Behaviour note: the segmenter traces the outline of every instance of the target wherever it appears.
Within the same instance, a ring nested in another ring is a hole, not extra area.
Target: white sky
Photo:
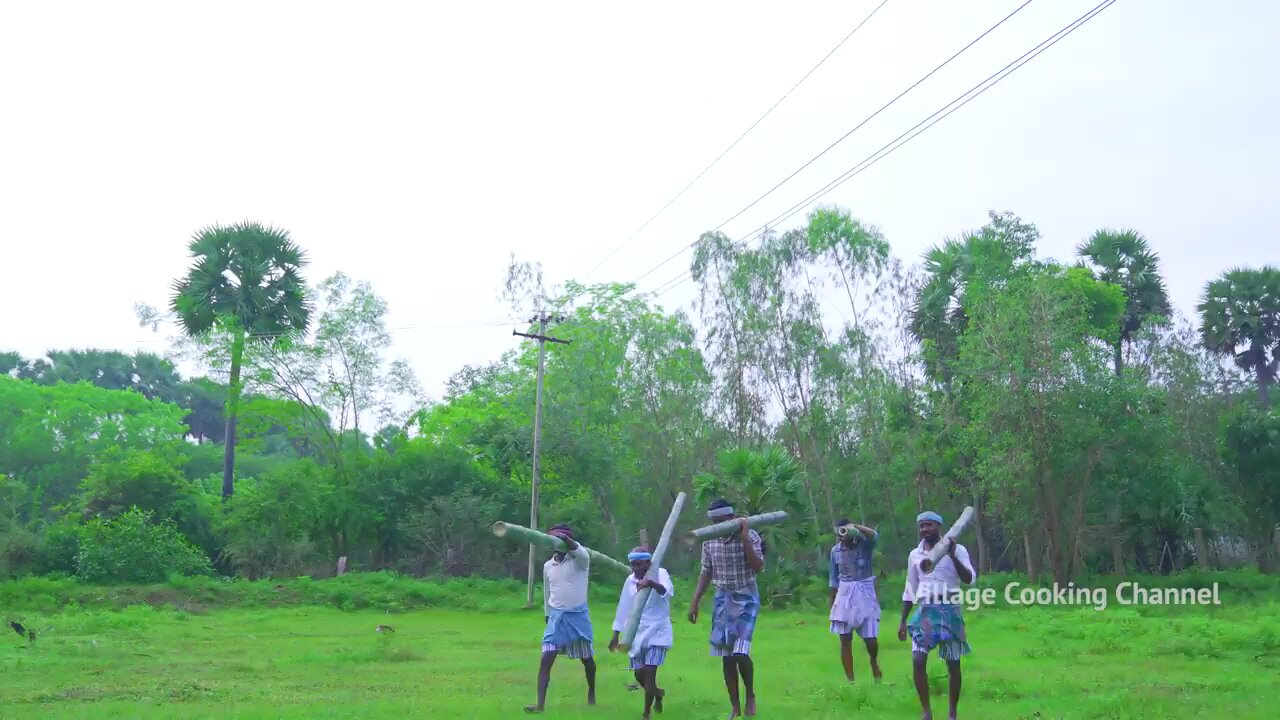
[[[491,360],[515,343],[496,295],[509,254],[541,262],[551,281],[582,277],[647,219],[838,42],[879,0],[840,2],[654,2],[637,5],[591,2],[248,2],[191,3],[7,2],[0,5],[0,347],[32,355],[73,346],[163,351],[165,342],[135,326],[132,303],[166,304],[171,280],[187,267],[186,241],[200,226],[249,218],[286,227],[309,253],[313,281],[339,269],[371,283],[390,302],[397,354],[410,359],[432,396],[461,365]],[[930,245],[985,223],[987,209],[1012,210],[1042,229],[1041,255],[1065,258],[1098,227],[1134,227],[1146,234],[1161,255],[1176,308],[1190,314],[1203,284],[1229,266],[1280,262],[1274,217],[1263,205],[1280,185],[1279,4],[1260,0],[1123,0],[1002,83],[823,200],[842,205],[884,230],[897,255],[915,261]],[[629,281],[729,217],[1016,6],[1022,1],[891,0],[874,18],[694,188],[589,279]],[[1039,0],[726,229],[735,238],[770,219],[1088,9],[1097,0]],[[687,255],[640,283],[648,290],[687,268]],[[689,282],[661,299],[667,306],[688,302],[695,288]]]

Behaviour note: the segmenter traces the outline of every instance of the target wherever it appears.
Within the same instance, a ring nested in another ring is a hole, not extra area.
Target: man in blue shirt
[[[829,566],[830,610],[831,632],[841,638],[841,658],[848,682],[854,682],[852,650],[852,635],[856,632],[863,640],[867,649],[874,679],[878,683],[882,676],[878,661],[878,632],[880,612],[872,566],[873,551],[878,540],[878,533],[873,529],[852,523],[847,519],[841,519],[836,526],[839,542],[831,549]],[[845,534],[838,535],[843,527]]]

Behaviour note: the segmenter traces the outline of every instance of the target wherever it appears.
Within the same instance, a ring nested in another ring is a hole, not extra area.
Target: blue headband
[[[940,525],[943,524],[943,518],[935,512],[927,511],[919,514],[917,518],[917,524],[926,520],[935,522]]]
[[[628,558],[629,562],[632,562],[652,559],[652,554],[647,552],[634,552],[628,554]]]

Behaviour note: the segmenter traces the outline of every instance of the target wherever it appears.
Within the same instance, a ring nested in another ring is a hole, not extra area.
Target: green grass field
[[[467,718],[471,720],[520,717],[533,696],[541,615],[526,611],[425,608],[394,613],[304,605],[269,608],[178,609],[138,604],[115,610],[72,605],[62,610],[20,613],[22,621],[40,633],[32,648],[7,629],[0,637],[0,718]],[[981,609],[967,614],[975,653],[966,659],[961,717],[984,719],[1273,718],[1280,694],[1280,605],[1263,601],[1217,607]],[[823,612],[764,611],[756,640],[757,688],[761,718],[918,718],[918,709],[911,683],[908,647],[896,640],[896,609],[889,609],[881,630],[884,684],[873,686],[862,648],[856,652],[858,684],[846,685]],[[706,617],[695,627],[678,618],[676,646],[660,676],[668,695],[665,718],[716,718],[727,710],[717,660],[706,654]],[[553,675],[547,715],[564,718],[638,718],[642,696],[624,689],[630,678],[623,655],[599,655],[598,706],[587,708],[580,664],[561,659]],[[593,600],[598,650],[606,647],[613,606]],[[935,710],[945,710],[945,666],[933,659]],[[379,623],[395,627],[392,636],[374,632]]]

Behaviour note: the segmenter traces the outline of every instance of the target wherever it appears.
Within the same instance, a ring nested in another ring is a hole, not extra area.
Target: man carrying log
[[[731,719],[743,715],[743,708],[739,695],[739,677],[745,690],[745,715],[756,715],[754,688],[754,667],[750,655],[751,642],[760,607],[760,598],[755,576],[763,569],[763,544],[760,535],[749,527],[747,518],[739,518],[740,532],[704,541],[702,545],[701,573],[688,616],[691,623],[697,623],[699,603],[709,584],[715,583],[716,589],[710,639],[711,655],[722,658],[723,674],[732,709]],[[734,517],[734,510],[724,499],[718,499],[710,505],[708,517],[717,523]]]
[[[862,638],[867,650],[875,682],[880,682],[882,675],[878,662],[878,631],[881,613],[876,591],[876,581],[872,566],[873,553],[879,534],[871,528],[853,524],[847,519],[841,519],[836,525],[840,541],[830,550],[829,579],[831,608],[829,616],[831,632],[839,636],[841,641],[841,659],[848,682],[855,682],[851,639],[855,632]]]
[[[537,705],[524,708],[526,712],[539,713],[543,711],[552,668],[557,656],[562,654],[581,661],[584,667],[588,689],[587,701],[589,705],[595,705],[595,681],[596,667],[593,657],[593,633],[587,601],[590,558],[585,548],[574,541],[571,528],[563,524],[553,526],[547,533],[564,542],[565,552],[556,551],[543,567],[544,612],[546,624],[541,646],[542,651],[537,690]]]
[[[630,667],[634,673],[636,682],[645,690],[643,718],[648,719],[652,709],[662,714],[665,691],[657,686],[657,673],[673,643],[673,630],[670,618],[670,604],[674,591],[671,579],[665,568],[658,567],[656,580],[644,577],[651,567],[652,555],[646,546],[634,548],[628,556],[633,572],[624,581],[613,626],[613,633],[609,648],[611,652],[618,650],[620,637],[631,614],[638,592],[649,587],[652,591],[644,607],[639,624],[629,649]]]
[[[940,534],[943,518],[935,512],[923,512],[917,518],[921,542],[910,554],[898,638],[904,642],[909,632],[912,639],[914,680],[923,712],[922,720],[932,720],[927,669],[928,654],[936,647],[939,655],[947,664],[949,676],[949,720],[956,720],[962,682],[960,658],[971,651],[967,641],[959,597],[961,583],[970,584],[977,580],[967,550],[952,538],[942,539]],[[946,553],[928,573],[921,570],[921,563],[939,541],[947,543]]]

